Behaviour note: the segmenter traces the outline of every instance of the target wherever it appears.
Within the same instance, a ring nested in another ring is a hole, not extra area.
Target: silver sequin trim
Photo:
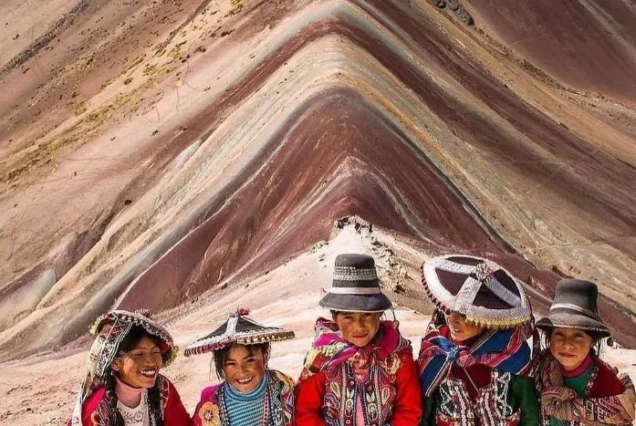
[[[363,269],[359,269],[354,267],[340,266],[336,266],[334,272],[333,279],[339,281],[370,281],[378,279],[377,273],[375,268]]]

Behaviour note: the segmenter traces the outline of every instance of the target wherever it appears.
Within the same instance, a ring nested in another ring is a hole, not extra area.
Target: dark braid
[[[161,409],[161,397],[158,384],[160,379],[161,378],[157,378],[157,381],[153,387],[147,390],[148,394],[148,410],[150,425],[153,426],[163,426],[164,424]]]
[[[118,401],[115,389],[116,379],[113,370],[109,370],[105,378],[106,399],[108,402],[110,409],[111,416],[107,421],[109,426],[125,426],[123,418],[118,409],[117,405]]]
[[[430,323],[431,324],[438,328],[442,326],[447,325],[446,317],[444,311],[438,308],[437,307],[432,315]]]

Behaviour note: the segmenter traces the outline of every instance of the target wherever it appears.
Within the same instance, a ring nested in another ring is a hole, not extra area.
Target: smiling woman
[[[340,330],[344,338],[358,347],[364,347],[368,345],[379,330],[381,314],[376,312],[371,313],[367,312],[344,312],[332,311],[332,317]]]
[[[145,388],[149,389],[153,387],[156,381],[159,370],[163,364],[162,353],[159,346],[161,342],[156,337],[149,334],[141,327],[138,326],[133,328],[127,337],[120,346],[119,357],[113,362],[112,369],[118,373],[118,378],[126,384],[135,388]]]
[[[175,388],[170,381],[158,373],[162,367],[171,363],[177,354],[172,338],[166,330],[150,318],[148,312],[113,311],[98,318],[91,332],[97,336],[90,350],[88,371],[85,379],[81,384],[77,402],[69,426],[183,426],[188,424],[190,419]]]
[[[271,370],[267,367],[271,342],[292,339],[295,333],[275,327],[266,327],[248,318],[249,310],[239,309],[236,313],[232,314],[224,324],[210,334],[188,345],[184,353],[187,356],[212,352],[218,377],[225,380],[222,383],[205,388],[202,393],[193,417],[193,426],[221,426],[225,425],[240,426],[265,425],[274,426],[291,426],[293,421],[294,391],[294,380],[279,371]]]
[[[343,254],[336,257],[332,286],[320,302],[321,306],[331,310],[332,321],[320,317],[315,324],[316,337],[308,354],[297,387],[297,398],[295,412],[296,424],[306,426],[378,426],[390,424],[394,426],[409,426],[418,424],[421,416],[420,397],[416,368],[410,342],[400,334],[397,321],[381,321],[382,313],[393,306],[390,301],[381,291],[373,257],[362,254]]]
[[[418,359],[423,397],[424,418],[422,425],[472,424],[510,426],[539,424],[539,410],[532,372],[531,349],[526,341],[531,335],[531,311],[528,299],[520,283],[503,267],[485,258],[462,255],[446,255],[429,259],[423,266],[423,283],[428,297],[438,308],[422,341]]]
[[[266,343],[258,345],[248,345],[234,344],[218,351],[214,358],[217,372],[220,378],[224,378],[229,385],[243,393],[249,393],[255,390],[262,381],[265,374],[265,368],[266,358],[270,350],[270,343]]]
[[[600,318],[597,305],[598,289],[594,283],[582,280],[566,279],[557,284],[554,301],[547,316],[537,322],[537,327],[543,330],[547,347],[540,356],[539,381],[541,393],[541,411],[543,422],[555,426],[577,425],[584,419],[586,424],[593,425],[619,424],[624,425],[632,424],[636,416],[636,395],[632,381],[627,374],[619,376],[616,369],[599,359],[600,342],[611,334],[609,330]]]

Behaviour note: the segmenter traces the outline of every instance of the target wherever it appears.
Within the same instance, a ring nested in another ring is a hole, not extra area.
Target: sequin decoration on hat
[[[490,328],[509,328],[530,322],[532,318],[531,308],[526,294],[519,281],[512,276],[508,271],[496,263],[487,259],[468,255],[447,255],[429,259],[423,266],[423,283],[428,297],[441,309],[447,313],[456,312],[465,316],[468,322]]]
[[[244,345],[249,345],[293,339],[295,336],[294,332],[275,327],[266,327],[247,317],[250,311],[246,309],[239,309],[228,318],[225,323],[210,334],[187,345],[184,351],[184,355],[187,356],[216,351],[236,343]]]

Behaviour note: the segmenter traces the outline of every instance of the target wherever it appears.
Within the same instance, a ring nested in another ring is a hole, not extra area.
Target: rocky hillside
[[[202,293],[257,278],[331,237],[335,221],[350,216],[393,237],[384,250],[398,250],[391,244],[406,244],[408,255],[394,257],[392,281],[404,274],[417,281],[417,266],[429,255],[454,251],[486,255],[502,263],[524,281],[538,313],[545,312],[557,280],[563,276],[585,277],[599,283],[603,296],[601,311],[623,346],[636,347],[633,313],[636,309],[636,49],[636,6],[632,0],[575,0],[562,5],[546,0],[507,1],[503,0],[153,0],[4,0],[0,27],[0,358],[4,360],[61,347],[84,335],[89,323],[106,309],[147,307],[174,315],[199,301]]]

